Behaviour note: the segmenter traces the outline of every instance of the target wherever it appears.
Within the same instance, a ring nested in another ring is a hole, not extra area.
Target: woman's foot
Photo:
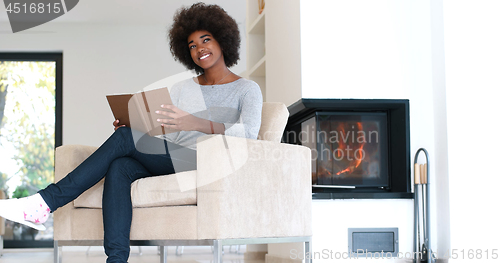
[[[0,200],[0,216],[12,221],[23,224],[38,230],[44,230],[46,229],[43,223],[47,220],[50,213],[50,210],[43,199],[38,193],[29,197],[17,199],[8,199]]]

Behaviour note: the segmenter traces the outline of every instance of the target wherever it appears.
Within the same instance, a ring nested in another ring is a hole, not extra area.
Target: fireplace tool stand
[[[428,179],[429,173],[429,162],[428,153],[425,148],[421,148],[415,153],[414,164],[414,193],[415,191],[414,200],[414,257],[413,262],[415,263],[419,262],[434,263],[434,259],[432,257],[432,251],[430,245],[430,208],[429,203],[430,195]],[[426,159],[426,164],[418,164],[417,162],[420,152],[424,152]]]

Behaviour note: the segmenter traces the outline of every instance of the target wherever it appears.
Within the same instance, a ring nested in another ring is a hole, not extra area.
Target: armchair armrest
[[[311,178],[311,151],[308,147],[273,142],[217,135],[199,137],[197,147],[197,174],[198,238],[204,239],[267,237],[306,236],[312,235],[311,220],[312,195]]]
[[[73,170],[93,153],[98,148],[96,147],[80,145],[64,145],[56,148],[55,151],[55,182],[57,182],[66,176],[70,172]],[[72,216],[76,210],[72,201],[66,205],[58,209],[54,213],[54,240],[73,240],[72,225]]]
[[[93,146],[77,145],[64,145],[56,148],[55,153],[55,182],[57,182],[67,175],[67,174],[73,170],[93,153],[97,148]]]

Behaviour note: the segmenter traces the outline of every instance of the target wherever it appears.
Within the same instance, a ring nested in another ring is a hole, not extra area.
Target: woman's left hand
[[[162,108],[169,111],[156,111],[157,114],[163,115],[168,118],[160,118],[156,120],[163,124],[161,125],[171,129],[186,131],[193,131],[198,130],[202,119],[195,116],[184,111],[173,105],[161,105]]]

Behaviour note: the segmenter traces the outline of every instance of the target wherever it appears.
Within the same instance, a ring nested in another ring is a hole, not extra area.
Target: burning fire
[[[345,173],[352,174],[355,170],[361,163],[364,159],[364,151],[363,149],[366,142],[364,141],[360,143],[358,140],[354,140],[354,135],[350,135],[353,136],[353,140],[350,143],[349,140],[340,140],[338,150],[336,151],[338,156],[342,152],[347,151],[349,146],[354,146],[353,148],[355,153],[357,152],[359,156],[357,156],[350,161],[346,168],[336,173],[336,175],[340,175]],[[345,123],[342,123],[338,126],[340,134],[346,134]],[[356,122],[357,131],[363,131],[363,126],[361,122]],[[354,134],[353,130],[351,134]]]
[[[359,119],[352,120],[342,120],[342,118],[334,117],[329,117],[318,120],[318,130],[314,132],[317,136],[317,142],[315,150],[317,157],[312,175],[313,183],[322,184],[332,184],[341,183],[344,179],[353,180],[368,178],[378,178],[380,175],[380,161],[381,151],[379,141],[380,124],[375,121],[367,120],[360,121]]]

